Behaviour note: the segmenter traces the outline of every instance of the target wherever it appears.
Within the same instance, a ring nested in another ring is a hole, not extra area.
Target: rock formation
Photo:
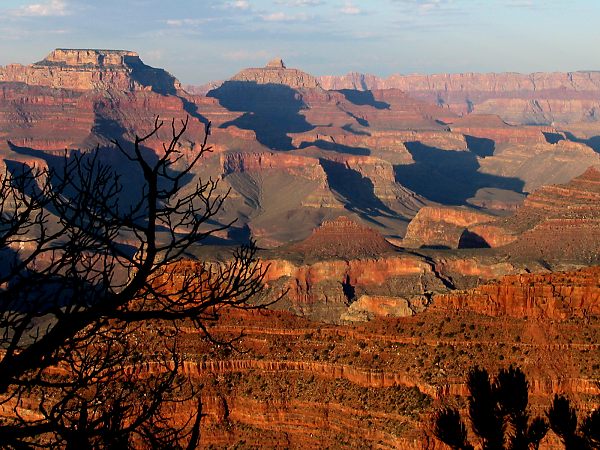
[[[514,126],[493,115],[470,114],[463,118],[436,103],[416,98],[395,88],[371,91],[324,91],[313,76],[286,67],[279,58],[263,68],[246,70],[205,96],[191,95],[181,90],[176,80],[164,71],[145,66],[134,51],[57,49],[41,62],[28,66],[15,65],[0,69],[0,153],[21,161],[33,161],[38,150],[53,151],[107,147],[113,137],[130,142],[135,134],[147,129],[156,113],[167,119],[192,118],[182,149],[191,156],[208,119],[214,124],[210,142],[215,155],[206,158],[205,174],[221,178],[223,191],[232,188],[229,205],[218,219],[225,223],[237,219],[246,236],[249,232],[264,247],[275,247],[304,238],[321,222],[344,213],[355,219],[367,217],[378,232],[397,243],[405,234],[406,226],[420,208],[433,202],[457,205],[472,205],[488,210],[513,210],[524,194],[548,183],[563,183],[599,160],[598,154],[586,144],[593,145],[593,133],[582,140],[553,127]],[[512,235],[490,225],[478,230],[492,246],[508,243]],[[161,136],[146,143],[149,148],[161,152]],[[114,159],[110,151],[103,154]]]
[[[465,237],[469,228],[475,225],[493,221],[495,217],[490,215],[465,208],[441,207],[435,207],[429,206],[421,209],[408,225],[407,232],[401,245],[408,247],[434,247],[459,248],[468,246]]]
[[[547,271],[600,262],[600,172],[596,166],[569,182],[587,167],[597,165],[593,108],[599,91],[596,74],[504,75],[413,76],[387,85],[373,77],[351,76],[342,84],[323,78],[321,82],[340,91],[324,91],[316,78],[275,60],[264,68],[243,70],[226,84],[213,84],[208,97],[184,92],[168,73],[145,66],[134,52],[94,50],[57,50],[38,64],[0,68],[0,167],[5,160],[52,163],[56,150],[100,147],[102,156],[119,168],[123,163],[107,145],[115,137],[127,143],[150,126],[155,114],[178,120],[190,116],[189,130],[180,148],[184,159],[194,157],[207,120],[213,122],[212,149],[196,177],[219,179],[219,194],[230,194],[215,222],[220,225],[238,219],[234,227],[194,250],[202,261],[225,251],[217,245],[257,239],[265,268],[265,290],[255,303],[283,298],[266,312],[224,311],[221,320],[209,329],[225,341],[236,337],[244,356],[215,345],[191,328],[181,327],[185,373],[202,384],[206,417],[201,434],[207,446],[257,446],[434,448],[422,426],[433,410],[434,400],[465,394],[464,371],[475,361],[493,371],[512,364],[525,368],[536,408],[544,408],[554,392],[569,392],[590,407],[599,394],[599,268],[553,273]],[[138,340],[149,361],[129,369],[143,377],[160,369],[144,336],[158,331],[150,326]],[[515,123],[544,123],[585,119],[572,134],[563,126],[522,126]],[[178,283],[180,271],[193,270],[197,261],[184,261],[173,267],[168,281]],[[189,418],[192,405],[180,404],[172,412],[177,419]],[[161,151],[162,135],[148,142],[148,150]],[[133,173],[124,182],[136,184]]]
[[[347,89],[366,90],[399,89],[414,97],[446,107],[458,113],[471,113],[496,114],[511,122],[549,124],[553,122],[578,122],[590,119],[597,120],[596,112],[600,105],[600,72],[569,72],[567,73],[535,73],[531,74],[503,73],[480,74],[474,73],[422,75],[393,75],[384,79],[375,76],[353,73],[342,77],[328,76],[320,77],[319,81],[325,89]]]
[[[56,49],[41,61],[30,66],[12,65],[0,68],[0,82],[18,82],[33,86],[43,86],[47,87],[82,91],[89,90],[118,90],[122,91],[151,90],[161,93],[173,93],[181,87],[178,81],[164,70],[153,68],[144,64],[137,53],[129,51],[117,50],[71,49]]]
[[[252,82],[258,84],[277,84],[286,85],[294,89],[309,89],[320,88],[320,84],[315,77],[300,70],[296,69],[288,69],[281,59],[277,58],[268,63],[264,68],[251,68],[243,70],[230,79],[234,81]]]
[[[302,242],[292,246],[291,249],[311,257],[320,259],[327,258],[344,258],[353,259],[361,257],[378,257],[394,250],[394,246],[389,243],[378,233],[366,226],[361,225],[345,216],[341,216],[331,221],[326,221],[314,231],[312,235]]]
[[[533,274],[513,275],[504,277],[498,281],[483,285],[471,290],[455,292],[434,297],[432,308],[454,308],[461,311],[467,310],[491,316],[525,317],[555,320],[567,320],[574,317],[587,318],[591,316],[600,316],[600,267],[591,267],[574,272],[566,273]]]
[[[600,262],[600,168],[591,167],[567,184],[546,186],[539,189],[530,195],[515,215],[497,222],[496,224],[504,227],[515,234],[519,233],[519,238],[505,250],[511,254],[556,261],[556,260],[575,261],[587,264]]]

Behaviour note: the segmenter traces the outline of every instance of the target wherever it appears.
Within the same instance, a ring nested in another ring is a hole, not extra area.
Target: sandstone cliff
[[[164,70],[153,68],[144,64],[137,53],[129,51],[117,50],[71,49],[56,49],[40,62],[28,66],[12,65],[0,68],[0,82],[19,82],[34,86],[44,86],[54,88],[77,90],[105,90],[109,89],[122,91],[151,90],[162,93],[173,93],[181,87],[178,81]]]
[[[316,78],[311,75],[296,69],[288,69],[281,59],[275,59],[269,63],[263,68],[251,68],[243,70],[230,79],[234,81],[252,82],[258,84],[279,84],[286,85],[295,89],[311,88],[309,89],[320,88],[320,85]]]
[[[575,261],[586,264],[597,264],[600,260],[600,170],[596,167],[591,167],[581,175],[563,185],[554,185],[542,187],[529,196],[514,216],[502,220],[495,223],[515,233],[519,233],[519,238],[505,250],[515,256],[544,259],[551,261]]]
[[[600,315],[600,270],[597,266],[569,273],[529,274],[506,276],[496,282],[480,286],[475,289],[436,296],[433,301],[432,308],[455,308],[459,310],[471,310],[485,315],[539,318],[555,320],[566,320],[575,317],[587,318]]]
[[[495,217],[490,215],[465,208],[439,207],[428,206],[421,209],[408,225],[407,232],[402,242],[403,247],[430,247],[463,248],[469,246],[476,246],[465,238],[468,228],[475,225],[493,221]],[[486,242],[480,242],[481,245],[490,245]]]
[[[419,75],[395,75],[385,78],[354,73],[339,77],[333,76],[325,76],[318,78],[324,89],[349,89],[366,90],[399,89],[415,97],[447,107],[458,113],[480,112],[497,114],[508,120],[518,123],[530,123],[549,124],[553,122],[577,122],[585,120],[597,120],[596,112],[600,104],[600,72],[568,72],[566,73],[534,73],[530,74],[508,73],[498,73],[480,74],[476,73]]]

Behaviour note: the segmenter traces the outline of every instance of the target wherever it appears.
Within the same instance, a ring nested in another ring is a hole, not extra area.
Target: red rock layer
[[[574,317],[586,318],[600,315],[600,267],[592,267],[569,273],[531,274],[505,276],[497,282],[483,285],[471,290],[450,293],[434,297],[433,308],[468,310],[491,316],[503,316],[541,318],[555,320],[564,320]]]
[[[600,169],[592,167],[583,174],[564,185],[546,186],[531,194],[513,217],[498,221],[497,225],[504,226],[513,233],[521,233],[517,241],[507,247],[507,251],[514,255],[553,260],[577,261],[588,264],[597,264],[600,260]]]
[[[374,76],[354,73],[342,77],[326,76],[318,78],[324,89],[353,89],[366,90],[399,89],[414,97],[445,106],[458,113],[476,112],[497,114],[508,120],[520,123],[550,123],[554,121],[577,122],[593,116],[600,103],[600,74],[596,72],[571,72],[567,73],[535,73],[531,74],[501,73],[478,74],[474,73],[422,75],[393,75],[385,79]]]
[[[463,234],[469,227],[474,225],[492,221],[494,220],[494,216],[465,208],[449,207],[437,207],[429,206],[421,209],[408,225],[407,232],[402,242],[403,246],[412,247],[418,247],[425,246],[436,247],[459,248]]]
[[[344,216],[341,216],[332,221],[325,221],[320,227],[315,230],[311,236],[301,243],[292,246],[293,250],[315,257],[324,258],[338,257],[352,259],[360,257],[378,256],[394,250],[393,246],[384,239],[379,233]]]
[[[287,69],[282,60],[274,60],[263,68],[253,68],[242,70],[230,80],[236,81],[253,82],[259,84],[282,84],[287,85],[295,89],[308,88],[320,88],[319,83],[315,77],[299,70],[295,69]]]
[[[185,369],[194,379],[204,384],[203,395],[208,416],[202,427],[206,445],[233,445],[244,441],[248,446],[279,447],[375,446],[379,448],[435,448],[426,433],[431,414],[439,405],[417,391],[445,401],[456,401],[453,396],[465,396],[464,372],[475,361],[492,371],[516,363],[526,371],[530,385],[530,401],[536,414],[543,413],[554,393],[568,393],[571,398],[580,399],[579,407],[596,406],[599,392],[591,362],[597,362],[597,320],[587,329],[577,321],[555,323],[540,321],[486,317],[464,310],[457,314],[447,310],[431,310],[414,317],[375,321],[365,325],[339,327],[313,323],[277,312],[225,313],[221,324],[211,329],[214,337],[242,336],[238,344],[247,353],[226,355],[215,349],[206,351],[207,341],[191,329],[182,329],[187,358]],[[142,377],[155,369],[150,363],[137,369]],[[551,435],[541,448],[553,448]],[[178,410],[182,418],[189,417],[188,409]],[[418,403],[405,402],[408,392]]]
[[[127,91],[150,89],[163,90],[175,90],[180,88],[179,82],[162,70],[149,68],[142,63],[137,53],[129,51],[113,50],[78,49],[57,49],[40,62],[29,66],[11,65],[4,67],[0,67],[0,81],[11,82],[21,82],[29,85],[74,90],[80,90],[109,89]],[[143,66],[145,70],[142,78],[135,77],[134,72],[138,66]]]

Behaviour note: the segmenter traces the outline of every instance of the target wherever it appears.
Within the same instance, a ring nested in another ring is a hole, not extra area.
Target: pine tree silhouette
[[[531,419],[528,410],[528,383],[524,374],[520,369],[512,367],[501,369],[495,380],[491,380],[487,370],[475,367],[470,370],[467,377],[467,386],[470,394],[468,398],[468,415],[473,431],[480,440],[482,450],[526,450],[532,448],[537,449],[548,430],[548,425],[545,419],[538,417]],[[466,426],[457,409],[445,407],[435,415],[433,431],[436,437],[454,449],[459,450],[473,449],[474,445],[468,442]]]
[[[571,407],[569,399],[564,396],[555,395],[551,406],[546,413],[550,424],[550,428],[559,436],[563,443],[566,450],[587,450],[600,449],[600,407],[593,411],[584,419],[578,430],[577,424],[578,420],[576,410]]]

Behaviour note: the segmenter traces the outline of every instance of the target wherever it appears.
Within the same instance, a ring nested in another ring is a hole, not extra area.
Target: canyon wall
[[[597,120],[600,103],[600,72],[563,72],[522,74],[516,73],[475,73],[420,75],[395,75],[385,78],[354,73],[343,76],[323,76],[318,78],[322,88],[335,90],[344,89],[368,90],[399,89],[415,97],[446,107],[460,114],[475,112],[497,114],[512,122],[549,124],[553,122],[578,122],[586,120]]]
[[[125,91],[144,90],[152,90],[165,93],[174,92],[181,87],[178,81],[164,70],[152,68],[144,64],[136,52],[117,50],[73,49],[56,49],[40,62],[28,66],[16,65],[9,65],[5,67],[0,67],[0,82],[18,82],[33,86],[44,86],[54,88],[77,90],[112,89]]]
[[[502,316],[540,318],[554,320],[566,320],[575,317],[586,318],[600,315],[600,270],[597,266],[566,273],[528,274],[505,276],[498,281],[482,285],[471,290],[454,292],[434,297],[432,308],[467,310],[491,316]]]

